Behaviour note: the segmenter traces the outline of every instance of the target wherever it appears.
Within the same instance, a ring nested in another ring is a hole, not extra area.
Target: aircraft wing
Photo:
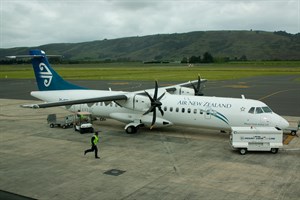
[[[167,92],[173,92],[177,89],[178,85],[180,87],[193,87],[193,85],[198,84],[198,80],[195,80],[191,81],[175,85],[172,86],[162,87],[165,88]],[[207,82],[207,79],[202,79],[200,80],[201,84]]]
[[[73,100],[61,101],[45,103],[37,104],[33,104],[23,105],[20,107],[27,108],[44,108],[61,106],[65,106],[79,104],[92,103],[109,101],[126,100],[129,98],[125,95],[114,95],[112,96],[99,97],[93,98],[83,99]]]

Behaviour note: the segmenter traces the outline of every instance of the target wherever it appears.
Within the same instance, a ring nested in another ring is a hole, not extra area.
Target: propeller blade
[[[151,112],[153,112],[154,109],[155,111],[155,106],[153,105],[149,108],[150,109],[143,114],[144,115],[145,115]]]
[[[162,116],[164,115],[164,112],[161,107],[158,107],[159,111],[160,111]]]
[[[147,91],[144,91],[148,97],[150,99],[151,103],[155,101],[154,100]]]
[[[195,96],[203,96],[203,93],[201,91],[201,78],[199,74],[198,73],[198,78],[197,87],[193,84],[192,84],[194,91]]]
[[[200,91],[201,79],[199,73],[198,76],[198,81],[197,85],[198,93]]]
[[[155,88],[154,95],[153,99],[156,100],[157,100],[158,86],[158,84],[156,80],[155,83]]]
[[[165,92],[156,100],[160,101],[163,97],[165,94]]]
[[[164,93],[158,98],[157,99],[158,93],[158,83],[159,82],[155,81],[155,85],[153,98],[146,90],[145,92],[149,99],[150,99],[151,103],[151,105],[149,109],[142,115],[146,115],[150,113],[151,112],[153,112],[152,121],[150,128],[151,129],[153,128],[156,121],[156,108],[158,108],[162,116],[164,113],[162,109],[161,110],[162,103],[159,101],[164,97],[165,93]]]
[[[151,129],[152,129],[156,121],[156,109],[154,109],[153,112],[153,116],[152,120]]]

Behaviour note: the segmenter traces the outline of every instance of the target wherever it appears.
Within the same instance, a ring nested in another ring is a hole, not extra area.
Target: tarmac
[[[47,115],[54,113],[61,117],[70,113],[61,108],[41,109],[21,109],[19,105],[35,102],[32,97],[26,95],[32,90],[36,90],[34,81],[28,80],[0,80],[0,146],[0,199],[167,199],[295,199],[299,199],[300,193],[300,175],[299,171],[300,163],[300,137],[287,136],[292,138],[276,155],[269,152],[250,152],[243,156],[237,151],[232,150],[229,144],[229,134],[213,130],[199,129],[175,126],[162,129],[150,130],[146,128],[141,129],[137,134],[125,134],[124,125],[114,120],[98,121],[94,123],[96,130],[100,130],[100,159],[95,159],[92,153],[84,155],[84,150],[90,147],[90,139],[93,134],[80,134],[72,129],[50,128],[46,121]],[[299,96],[299,83],[293,81],[294,77],[290,76],[274,77],[269,77],[207,83],[206,95],[212,94],[216,96],[231,95],[237,98],[242,92],[250,98],[263,98],[278,113],[283,115],[291,124],[295,124],[300,119]],[[107,82],[101,87],[115,87],[121,90],[151,88],[151,82]],[[74,81],[88,85],[96,85],[96,81]]]

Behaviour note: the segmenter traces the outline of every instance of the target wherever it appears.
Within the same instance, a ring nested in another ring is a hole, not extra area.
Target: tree
[[[188,63],[188,59],[185,57],[183,57],[181,61],[181,63]]]
[[[247,59],[246,55],[242,55],[239,60],[242,61],[247,61]]]
[[[200,63],[201,61],[201,56],[196,57],[198,56],[191,56],[189,60],[189,63]]]
[[[202,62],[205,63],[213,63],[214,62],[213,57],[209,52],[205,52],[203,55],[203,59]]]

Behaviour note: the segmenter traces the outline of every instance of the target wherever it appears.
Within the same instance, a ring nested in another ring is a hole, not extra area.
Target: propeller
[[[161,107],[162,105],[162,103],[160,101],[163,97],[165,94],[164,92],[160,97],[157,98],[158,92],[158,84],[156,80],[155,82],[155,86],[154,95],[152,98],[150,95],[146,90],[145,92],[146,94],[149,98],[151,102],[151,106],[150,107],[143,115],[147,115],[148,113],[153,112],[153,116],[151,125],[150,129],[152,129],[156,121],[156,108],[158,108],[162,116],[163,114],[164,116],[164,113]]]
[[[194,89],[194,92],[195,96],[203,96],[204,95],[201,91],[201,79],[199,74],[198,73],[198,77],[197,88],[193,83],[192,85]]]

